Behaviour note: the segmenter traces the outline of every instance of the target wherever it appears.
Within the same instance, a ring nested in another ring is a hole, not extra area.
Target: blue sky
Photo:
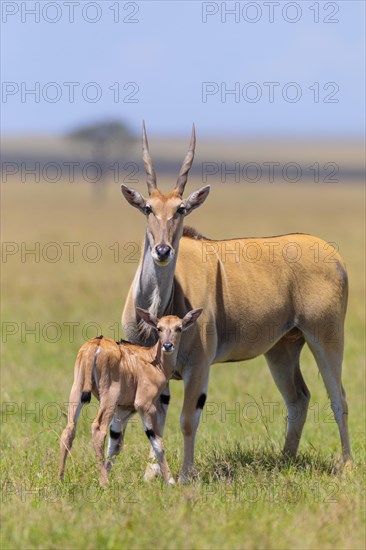
[[[139,133],[141,120],[145,118],[150,134],[160,135],[169,134],[188,135],[193,119],[203,135],[270,137],[277,136],[361,137],[364,131],[365,58],[365,3],[361,1],[329,2],[225,2],[121,2],[105,0],[97,2],[80,1],[70,2],[7,2],[2,0],[2,129],[5,134],[64,132],[82,123],[109,118],[121,118]],[[28,10],[38,10],[40,22]],[[225,14],[225,10],[236,10],[235,14]],[[25,93],[36,88],[36,95]],[[75,21],[70,21],[72,8]],[[270,89],[275,94],[270,102]],[[69,100],[74,89],[74,101]],[[236,93],[224,93],[236,89]]]

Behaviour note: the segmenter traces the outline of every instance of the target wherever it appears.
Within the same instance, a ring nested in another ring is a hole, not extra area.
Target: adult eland
[[[146,234],[142,255],[124,307],[122,322],[127,338],[134,343],[152,345],[157,338],[136,312],[136,307],[146,309],[159,318],[170,313],[182,317],[193,308],[204,307],[204,313],[191,331],[183,334],[173,378],[184,380],[184,399],[180,422],[184,443],[184,457],[179,480],[185,482],[194,474],[194,447],[197,428],[208,390],[210,368],[211,364],[247,360],[263,354],[287,408],[288,420],[284,449],[285,456],[295,457],[309,406],[310,394],[300,370],[300,353],[306,341],[314,356],[326,387],[340,435],[344,465],[352,463],[348,429],[348,407],[341,378],[344,342],[344,324],[348,293],[348,279],[344,260],[328,243],[314,236],[296,233],[264,238],[244,238],[221,241],[207,239],[194,229],[184,227],[184,219],[206,200],[211,187],[205,186],[182,198],[194,156],[196,139],[194,125],[188,152],[183,162],[176,185],[168,194],[158,189],[156,176],[149,150],[146,132],[143,124],[143,157],[147,178],[148,197],[122,184],[122,192],[127,201],[146,217]],[[170,395],[168,384],[161,396],[158,414],[158,435],[162,437]],[[157,466],[150,459],[144,479],[152,478],[157,472]],[[119,423],[113,420],[111,428],[114,433],[119,429]]]

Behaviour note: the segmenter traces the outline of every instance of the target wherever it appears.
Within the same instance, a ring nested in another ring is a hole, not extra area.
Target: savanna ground
[[[363,483],[365,466],[364,273],[364,188],[358,184],[214,184],[207,202],[186,221],[209,236],[219,238],[301,232],[311,233],[338,244],[349,270],[350,295],[346,329],[344,380],[350,407],[349,423],[355,466],[353,472],[339,476],[332,471],[340,451],[338,431],[331,414],[325,389],[310,351],[305,348],[302,354],[302,371],[313,396],[297,460],[289,465],[280,461],[286,423],[282,400],[271,378],[263,357],[241,364],[216,365],[212,368],[207,405],[199,428],[196,450],[197,477],[189,486],[164,487],[159,479],[148,486],[142,480],[149,445],[137,419],[128,426],[124,451],[115,464],[109,489],[100,490],[89,426],[97,408],[95,399],[83,412],[63,485],[56,480],[60,434],[65,425],[65,414],[76,352],[85,339],[98,332],[114,337],[121,336],[120,317],[126,294],[136,269],[144,227],[144,217],[125,203],[117,184],[111,184],[105,194],[94,194],[88,184],[21,184],[14,182],[2,186],[2,238],[12,255],[2,258],[2,372],[1,397],[3,402],[1,471],[2,479],[2,548],[165,548],[169,549],[258,548],[317,548],[356,549],[365,547]],[[178,424],[184,385],[172,381],[172,397],[165,434],[166,455],[176,477],[182,460],[182,440]],[[202,184],[198,181],[191,181],[188,191]],[[24,247],[36,249],[36,255],[26,254]]]

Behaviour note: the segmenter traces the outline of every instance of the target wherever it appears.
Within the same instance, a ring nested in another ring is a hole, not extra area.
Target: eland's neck
[[[134,290],[135,305],[148,310],[154,315],[159,317],[171,313],[169,310],[172,302],[173,296],[174,274],[176,265],[177,253],[177,247],[175,258],[166,266],[160,266],[155,263],[151,254],[151,250],[147,236],[145,236],[144,250],[135,279]]]

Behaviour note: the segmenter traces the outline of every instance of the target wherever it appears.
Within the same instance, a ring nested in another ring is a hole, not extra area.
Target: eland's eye
[[[177,213],[180,214],[184,214],[186,213],[186,209],[184,205],[180,205],[177,210]]]
[[[146,205],[145,208],[145,214],[148,215],[152,213],[152,209],[150,205]]]
[[[157,327],[157,331],[160,332],[162,332],[162,328],[161,327]]]
[[[176,329],[177,332],[182,332],[182,326],[178,326]]]

